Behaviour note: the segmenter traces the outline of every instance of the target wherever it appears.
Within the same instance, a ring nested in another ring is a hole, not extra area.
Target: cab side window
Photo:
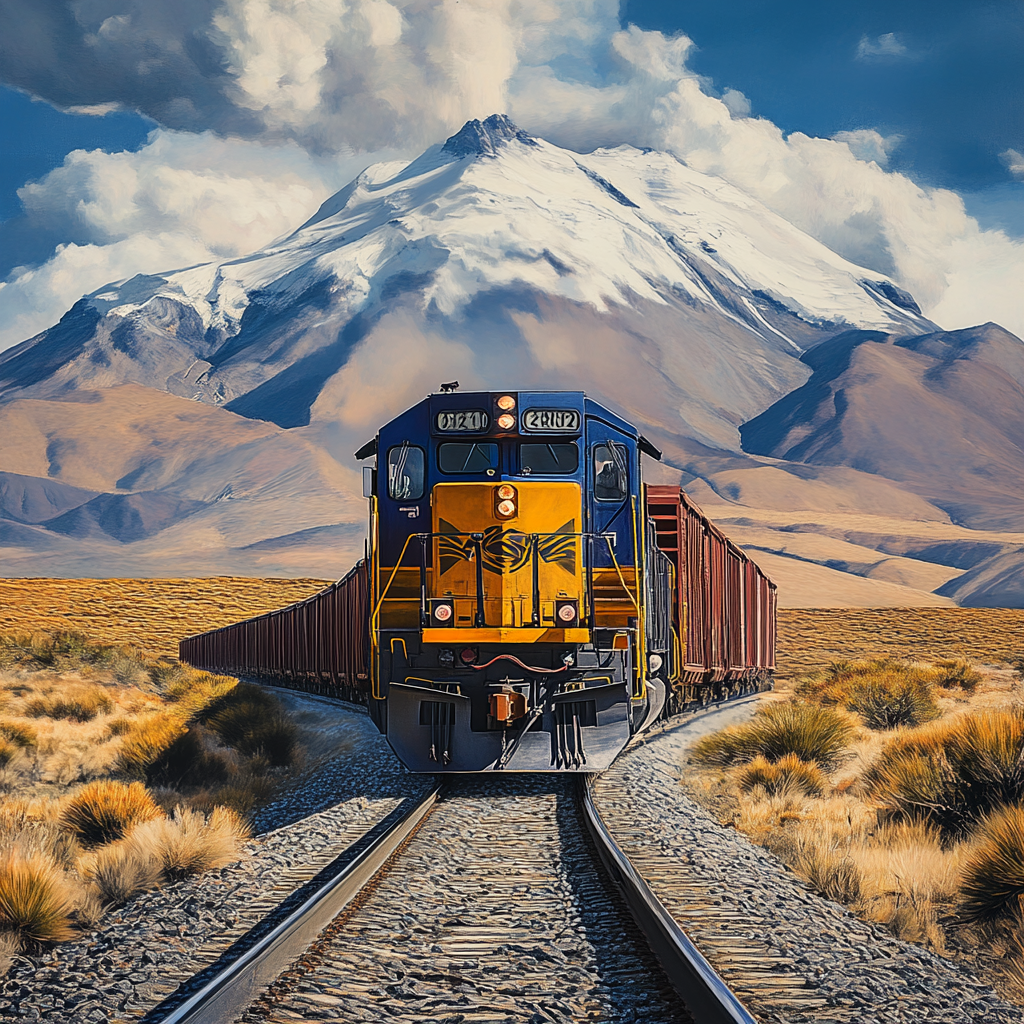
[[[602,442],[593,447],[594,494],[598,500],[624,500],[628,494],[627,450],[625,446],[614,442]]]
[[[395,500],[417,500],[423,497],[425,478],[425,454],[423,449],[413,445],[404,444],[390,449],[387,457],[388,491],[389,497]]]

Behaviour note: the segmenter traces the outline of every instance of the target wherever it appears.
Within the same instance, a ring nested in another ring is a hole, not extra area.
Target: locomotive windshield
[[[579,462],[579,451],[575,442],[567,443],[523,443],[519,447],[520,472],[526,476],[533,473],[544,474],[570,474],[576,472]]]
[[[444,443],[438,447],[438,464],[441,471],[449,474],[466,473],[478,473],[498,469],[498,446],[494,443]]]
[[[388,456],[388,493],[391,498],[397,500],[417,500],[423,496],[425,475],[425,455],[423,449],[406,444],[390,449]]]

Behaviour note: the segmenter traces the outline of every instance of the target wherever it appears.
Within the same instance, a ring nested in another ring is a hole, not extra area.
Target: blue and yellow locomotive
[[[366,470],[366,491],[372,502],[370,661],[374,717],[401,759],[413,770],[602,770],[634,734],[657,716],[664,705],[674,655],[668,601],[657,596],[670,588],[671,562],[649,542],[641,492],[640,453],[661,456],[629,423],[577,391],[434,394],[386,425],[357,456],[378,455],[378,468]]]
[[[402,762],[416,772],[549,771],[597,772],[606,768],[631,738],[663,715],[767,683],[774,665],[775,589],[770,580],[714,527],[678,488],[645,486],[641,456],[660,459],[661,453],[628,422],[580,392],[457,392],[450,387],[423,400],[387,424],[355,456],[364,462],[364,493],[370,503],[368,557],[343,580],[302,603],[182,641],[180,657],[194,665],[331,693],[364,703]]]

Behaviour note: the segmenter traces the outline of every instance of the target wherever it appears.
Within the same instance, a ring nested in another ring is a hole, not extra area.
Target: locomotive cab
[[[663,707],[672,656],[671,623],[658,622],[647,579],[670,586],[669,573],[644,574],[646,539],[640,472],[640,450],[654,451],[627,422],[577,391],[434,394],[386,425],[360,455],[377,455],[370,483],[371,520],[370,712],[398,756],[413,771],[600,771]]]

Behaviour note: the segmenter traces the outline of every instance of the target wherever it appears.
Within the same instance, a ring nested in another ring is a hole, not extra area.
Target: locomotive
[[[345,578],[308,600],[181,641],[180,659],[197,667],[288,685],[363,703],[399,758],[413,772],[601,772],[637,733],[690,707],[770,686],[774,663],[777,588],[752,560],[721,533],[680,488],[644,483],[644,456],[659,461],[662,455],[633,425],[581,392],[457,392],[450,387],[428,397],[386,424],[355,456],[361,462],[370,511],[366,556]]]

